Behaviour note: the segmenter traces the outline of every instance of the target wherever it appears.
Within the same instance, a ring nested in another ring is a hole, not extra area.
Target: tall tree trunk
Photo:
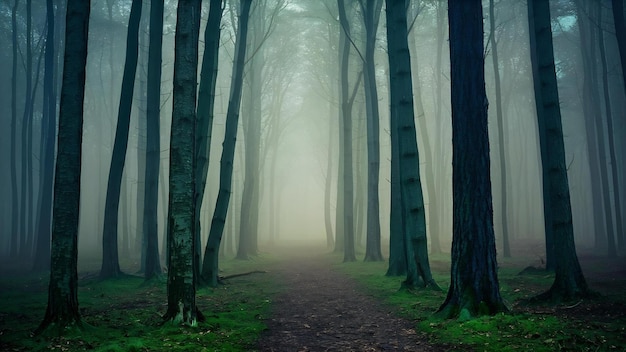
[[[580,45],[583,68],[583,83],[582,100],[585,119],[585,133],[587,141],[587,148],[591,181],[591,187],[594,223],[594,236],[596,249],[600,248],[602,242],[606,239],[607,231],[612,231],[612,213],[604,210],[603,198],[610,202],[609,198],[605,197],[604,189],[608,183],[606,179],[605,154],[604,143],[597,143],[601,138],[602,129],[596,132],[596,124],[601,124],[601,119],[595,116],[601,113],[598,99],[597,82],[597,77],[595,73],[595,62],[596,50],[595,36],[592,35],[593,31],[586,14],[587,10],[581,3],[577,1],[577,16],[579,25]]]
[[[550,10],[548,0],[530,0],[528,4],[528,15],[531,51],[531,58],[541,148],[542,152],[542,166],[548,177],[544,179],[544,189],[547,185],[549,189],[549,203],[552,221],[549,225],[554,237],[555,280],[550,290],[538,296],[539,299],[546,299],[556,301],[573,299],[579,297],[586,297],[590,294],[576,255],[574,239],[570,199],[560,110],[550,22]]]
[[[67,5],[63,82],[61,94],[59,120],[58,153],[55,174],[51,254],[52,260],[49,284],[47,309],[43,321],[34,333],[40,334],[52,325],[60,334],[69,326],[80,326],[81,322],[77,296],[78,277],[77,272],[77,246],[80,203],[81,154],[84,92],[85,86],[90,0],[68,0]]]
[[[168,307],[163,319],[174,323],[195,326],[204,319],[196,305],[196,261],[199,260],[196,249],[195,222],[195,152],[194,148],[195,142],[197,87],[198,45],[201,11],[201,0],[188,0],[178,2],[175,41],[173,91],[173,103],[170,146],[170,176],[169,181],[170,189],[168,230],[169,234],[168,282],[167,287]]]
[[[11,173],[12,205],[11,209],[12,216],[10,255],[14,258],[18,257],[19,225],[19,205],[17,168],[17,67],[18,55],[17,24],[17,10],[19,1],[15,0],[12,9],[11,17],[12,19],[12,73],[11,84],[12,88],[11,103],[11,156]]]
[[[353,162],[352,153],[353,148],[352,137],[352,104],[355,99],[350,97],[348,71],[349,64],[350,44],[349,40],[343,40],[343,47],[341,50],[340,77],[341,117],[343,125],[341,130],[343,147],[343,201],[344,253],[344,262],[349,262],[356,261],[355,247],[354,216]],[[345,8],[344,0],[337,0],[339,9],[339,16],[342,29],[342,34],[349,38],[350,34],[350,29]]]
[[[376,74],[374,56],[378,26],[383,0],[366,1],[364,19],[366,30],[366,43],[364,67],[364,76],[367,122],[367,157],[368,161],[367,180],[367,227],[365,261],[382,261],[381,242],[379,195],[380,161],[380,145],[379,138],[380,130],[379,123],[380,117],[378,103],[378,94],[376,82]]]
[[[428,233],[430,236],[430,250],[431,254],[440,254],[442,251],[440,240],[440,225],[438,204],[440,203],[438,199],[440,196],[437,191],[435,179],[435,165],[433,161],[435,157],[431,144],[422,98],[418,59],[417,53],[416,40],[409,40],[410,50],[412,54],[411,59],[415,109],[417,129],[423,145],[423,150],[425,170],[425,178],[428,195]]]
[[[252,0],[242,0],[241,12],[239,18],[237,38],[233,67],[231,88],[226,118],[224,142],[220,164],[220,186],[204,256],[201,275],[204,282],[214,287],[218,285],[218,269],[219,249],[224,229],[230,198],[236,141],[243,82],[243,73],[245,60],[248,29],[248,22],[251,4]]]
[[[500,175],[501,218],[503,249],[503,253],[505,258],[511,257],[509,240],[508,223],[507,185],[507,173],[505,151],[505,137],[502,107],[500,72],[498,58],[498,45],[496,35],[496,26],[495,17],[494,0],[489,0],[489,8],[490,36],[492,63],[494,74],[496,109],[496,115],[498,131],[498,136]]]
[[[612,108],[609,88],[607,63],[604,34],[604,30],[602,27],[602,4],[597,1],[598,21],[600,25],[598,29],[598,39],[601,63],[601,75],[604,101],[607,127],[608,142],[610,161],[608,165],[611,171],[612,184],[613,194],[612,194],[615,213],[615,235],[614,237],[612,231],[606,232],[609,236],[607,239],[609,257],[613,258],[617,257],[617,250],[615,241],[615,237],[620,241],[620,248],[624,246],[622,239],[624,234],[623,229],[621,203],[621,195],[619,182],[618,167],[616,158]],[[610,207],[607,211],[611,211]]]
[[[490,170],[487,102],[485,87],[483,43],[483,26],[482,5],[480,0],[450,0],[448,9],[450,36],[451,88],[453,155],[453,231],[451,277],[451,283],[446,299],[438,311],[447,318],[467,319],[472,316],[502,312],[506,308],[500,295],[497,271],[495,239],[493,227],[492,198],[490,180]]]
[[[196,162],[195,166],[196,188],[195,200],[196,222],[196,240],[198,243],[196,255],[200,258],[202,248],[200,239],[201,235],[200,214],[206,186],[208,172],[215,104],[216,90],[216,82],[218,70],[218,66],[220,33],[220,27],[223,10],[223,0],[210,0],[209,16],[204,34],[204,40],[205,44],[201,70],[198,96],[196,138]]]
[[[398,166],[399,174],[402,222],[407,258],[407,276],[402,285],[406,287],[426,286],[438,289],[430,271],[427,242],[425,212],[419,168],[419,155],[416,136],[410,57],[408,42],[407,13],[405,3],[387,0],[386,5],[387,33],[390,74],[390,119],[396,119],[395,129],[391,131],[392,144],[398,143]]]
[[[118,226],[120,191],[127,149],[132,102],[138,58],[138,40],[142,6],[142,0],[133,0],[129,19],[126,49],[126,56],[121,90],[117,124],[107,188],[105,207],[103,235],[103,248],[102,265],[100,273],[100,277],[104,279],[118,276],[122,273],[119,266],[118,243]]]
[[[249,59],[246,74],[248,84],[246,88],[248,94],[244,95],[243,119],[244,145],[245,150],[244,157],[244,180],[241,204],[241,220],[239,237],[240,239],[236,259],[247,260],[249,256],[257,254],[258,213],[259,201],[260,171],[259,162],[261,143],[261,118],[262,72],[264,64],[264,55],[261,46],[264,32],[260,25],[264,13],[261,6],[257,6],[253,14],[253,22],[250,43],[251,47],[258,48]]]
[[[623,88],[626,89],[626,24],[624,18],[624,0],[612,0],[612,12],[615,28],[615,30],[620,58],[621,67],[623,84],[624,84]]]
[[[143,229],[147,243],[144,273],[146,280],[150,279],[161,274],[158,243],[158,213],[160,154],[160,105],[161,83],[162,47],[164,7],[164,0],[156,0],[151,2],[150,9],[149,44],[147,82],[147,119],[145,183]]]
[[[328,248],[332,249],[334,242],[334,238],[331,214],[331,199],[332,187],[333,163],[334,143],[333,128],[334,126],[332,116],[334,111],[332,102],[329,99],[328,106],[329,108],[328,135],[327,163],[324,192],[324,213],[326,236],[326,243]],[[271,179],[272,180],[274,179],[273,175]],[[272,195],[272,190],[269,191]]]
[[[36,247],[33,271],[41,271],[49,269],[50,259],[50,247],[53,185],[55,152],[56,120],[56,96],[54,88],[55,62],[54,58],[56,54],[55,47],[55,17],[53,0],[46,0],[47,27],[45,57],[44,89],[43,98],[43,121],[40,166],[41,164],[40,189],[41,199],[38,218]]]
[[[21,181],[20,224],[20,247],[19,249],[20,257],[25,257],[30,256],[30,249],[27,245],[27,240],[32,234],[31,228],[32,206],[33,201],[32,192],[32,168],[30,167],[32,162],[32,127],[33,105],[33,71],[32,44],[32,0],[26,0],[26,45],[25,72],[25,96],[22,123],[21,136],[21,173],[20,177]]]

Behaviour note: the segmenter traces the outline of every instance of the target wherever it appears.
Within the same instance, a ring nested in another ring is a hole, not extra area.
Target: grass
[[[130,276],[104,281],[93,279],[79,279],[79,306],[85,328],[68,330],[61,336],[32,336],[32,332],[43,319],[47,300],[47,276],[4,277],[0,279],[0,350],[19,351],[179,351],[248,351],[253,347],[262,331],[266,328],[263,322],[274,294],[279,290],[275,284],[263,278],[264,274],[253,274],[228,280],[226,284],[216,288],[202,288],[197,291],[196,304],[206,318],[206,322],[199,323],[197,327],[185,327],[168,323],[163,325],[161,317],[166,311],[166,292],[165,277],[158,281],[146,283],[142,277]],[[221,269],[225,275],[262,269],[272,263],[273,259],[260,257],[252,261],[225,260],[221,264]]]
[[[429,338],[430,342],[448,346],[451,350],[502,351],[597,351],[626,350],[626,319],[624,315],[613,317],[593,313],[602,311],[602,306],[612,307],[615,303],[623,309],[626,300],[626,292],[622,289],[620,295],[612,295],[610,300],[605,298],[597,302],[586,302],[577,307],[562,307],[543,306],[525,307],[518,304],[522,299],[531,297],[549,288],[553,280],[553,276],[548,274],[534,275],[517,275],[524,268],[511,263],[500,268],[499,277],[502,296],[510,309],[510,313],[479,317],[463,322],[455,320],[443,320],[433,315],[446,298],[449,281],[449,258],[432,257],[431,264],[435,280],[441,286],[443,291],[421,290],[413,291],[399,290],[403,277],[384,277],[387,266],[386,262],[370,263],[360,262],[337,264],[337,269],[346,273],[362,284],[364,288],[390,306],[402,316],[415,321],[417,331]],[[578,310],[575,315],[568,312]],[[621,286],[626,283],[622,279]]]

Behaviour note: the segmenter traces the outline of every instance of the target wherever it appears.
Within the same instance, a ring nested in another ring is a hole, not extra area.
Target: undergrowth
[[[605,298],[598,302],[582,302],[568,306],[524,306],[519,303],[524,299],[531,297],[549,288],[553,280],[553,275],[544,273],[537,275],[517,275],[523,267],[507,266],[499,269],[499,278],[502,297],[511,311],[509,313],[478,317],[464,322],[453,320],[443,320],[433,315],[445,299],[449,283],[449,259],[435,257],[431,262],[434,279],[442,288],[441,292],[426,289],[410,291],[400,289],[403,277],[390,277],[384,276],[387,266],[387,262],[368,263],[358,262],[337,264],[336,268],[354,278],[363,285],[364,289],[390,306],[400,315],[415,322],[417,333],[426,336],[430,342],[447,346],[452,350],[463,351],[473,350],[478,351],[597,351],[626,350],[626,316],[617,312],[610,313],[610,307],[616,306],[623,310],[626,302],[626,293],[622,290],[620,295],[612,295],[610,300]],[[594,314],[603,311],[602,306],[608,307],[609,311],[602,314]],[[622,279],[621,286],[626,283]]]
[[[278,290],[275,284],[266,279],[265,274],[253,274],[230,279],[218,288],[198,288],[196,304],[207,319],[196,327],[181,326],[163,322],[161,317],[167,309],[166,283],[167,273],[160,279],[148,282],[141,277],[128,275],[118,279],[99,281],[95,274],[82,274],[79,283],[78,299],[84,329],[72,329],[64,332],[63,336],[50,335],[36,336],[31,335],[43,318],[47,301],[47,275],[0,278],[0,351],[216,351],[249,351],[256,342],[261,332],[266,328],[263,322],[267,314],[273,296]],[[257,258],[251,261],[226,260],[221,263],[221,269],[225,275],[261,270],[273,261],[269,258]]]

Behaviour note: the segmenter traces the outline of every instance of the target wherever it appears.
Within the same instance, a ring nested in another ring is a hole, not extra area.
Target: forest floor
[[[443,351],[448,350],[449,346],[429,344],[426,334],[416,332],[414,323],[404,318],[399,317],[392,307],[386,306],[372,296],[367,294],[355,279],[333,267],[332,262],[319,256],[312,256],[302,251],[292,249],[287,259],[268,273],[275,280],[285,287],[273,300],[270,310],[270,318],[266,320],[267,329],[261,336],[258,347],[262,351]]]
[[[223,276],[234,276],[217,288],[198,288],[196,303],[207,319],[194,328],[163,323],[161,317],[166,308],[165,277],[149,283],[136,274],[105,281],[97,280],[99,261],[95,258],[84,259],[80,268],[78,294],[82,319],[87,329],[66,332],[63,336],[33,336],[32,332],[42,320],[46,308],[48,275],[28,273],[28,264],[0,259],[0,351],[282,351],[599,351],[626,350],[626,255],[613,261],[581,250],[579,258],[590,287],[601,295],[596,299],[557,304],[524,305],[523,301],[548,289],[555,276],[540,270],[526,275],[518,275],[527,265],[541,265],[535,253],[542,253],[534,247],[512,259],[498,258],[500,291],[511,312],[463,321],[440,319],[432,315],[444,300],[449,282],[450,254],[433,255],[430,259],[433,276],[443,291],[423,290],[400,290],[403,277],[385,277],[387,261],[342,263],[342,254],[330,254],[323,246],[286,246],[280,249],[268,250],[248,261],[226,259],[219,262]],[[136,260],[121,262],[124,272],[135,273],[138,267]]]

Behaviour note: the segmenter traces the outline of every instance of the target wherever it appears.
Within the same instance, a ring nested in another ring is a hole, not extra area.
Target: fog
[[[335,1],[269,0],[252,10],[266,26],[249,30],[264,34],[261,46],[249,43],[248,54],[261,56],[261,92],[248,90],[252,74],[244,76],[243,107],[252,94],[260,94],[260,141],[258,216],[256,228],[261,253],[272,252],[272,244],[303,242],[321,244],[326,242],[325,207],[330,207],[331,222],[335,227],[339,131],[338,65],[339,27]],[[502,90],[509,230],[512,255],[545,256],[540,156],[530,60],[525,1],[501,0],[496,4],[497,39]],[[92,259],[101,257],[105,197],[120,95],[130,0],[93,0],[90,24],[83,141],[79,253]],[[436,210],[436,220],[427,216],[429,231],[435,229],[443,252],[449,252],[452,235],[452,151],[448,38],[445,5],[423,0],[410,2],[415,20],[409,36],[414,79],[425,114],[416,121],[422,183],[427,214]],[[594,205],[590,159],[585,123],[582,61],[578,14],[575,1],[552,1],[553,33],[576,244],[580,251],[606,252],[606,235],[598,233],[593,221],[608,211]],[[17,71],[17,185],[11,182],[11,50],[0,51],[0,195],[0,256],[9,258],[13,239],[20,239],[18,250],[26,258],[31,258],[34,241],[21,241],[35,236],[41,172],[39,164],[43,115],[41,84],[34,90],[32,134],[32,182],[25,197],[20,190],[15,204],[11,190],[28,181],[20,169],[29,157],[21,145],[26,83],[25,61],[26,13],[24,4],[18,6],[17,19],[19,53]],[[148,4],[145,0],[140,37],[139,60],[120,202],[119,233],[120,254],[125,258],[139,258],[141,245],[146,128],[145,121]],[[201,216],[203,244],[206,239],[218,192],[220,162],[234,51],[237,2],[228,1],[223,16],[209,172]],[[165,234],[172,95],[176,1],[166,1],[163,45],[161,115],[161,163],[158,218],[159,244]],[[386,35],[383,11],[378,31],[375,58],[380,114],[380,209],[382,248],[388,247],[391,169]],[[624,159],[626,124],[626,101],[613,25],[606,10],[604,28],[613,128],[599,135],[614,134],[617,163],[602,162],[618,169],[618,199],[624,200]],[[358,88],[353,109],[353,144],[355,180],[355,215],[358,254],[364,250],[367,164],[364,91]],[[498,252],[502,250],[501,170],[490,42],[486,40],[485,60],[489,115],[494,222]],[[245,169],[245,124],[250,115],[242,108],[234,166],[232,194],[223,242],[225,256],[234,257],[238,237]],[[34,81],[43,81],[43,62],[38,62],[45,40],[45,2],[35,1],[32,8]],[[11,10],[14,2],[0,1],[0,46],[12,49]],[[350,13],[354,46],[363,51],[363,26],[356,6]],[[355,49],[349,61],[352,86],[363,65]],[[431,169],[436,192],[431,195],[424,184]],[[488,1],[484,1],[485,37],[489,36]],[[209,7],[205,0],[200,34],[204,33]],[[329,205],[324,198],[327,178],[331,179],[331,197]],[[612,185],[606,195],[614,206],[614,190]],[[26,202],[29,215],[22,220],[22,202]],[[425,155],[425,135],[433,154]],[[12,222],[18,222],[18,236],[12,233]],[[607,108],[603,104],[597,113],[605,117]],[[599,62],[593,74],[601,78]],[[609,208],[616,219],[624,216]],[[332,170],[328,170],[329,147]],[[14,204],[20,205],[15,219]],[[600,143],[608,144],[608,138],[600,138]],[[56,23],[62,28],[62,16]],[[438,16],[438,6],[445,6]]]

